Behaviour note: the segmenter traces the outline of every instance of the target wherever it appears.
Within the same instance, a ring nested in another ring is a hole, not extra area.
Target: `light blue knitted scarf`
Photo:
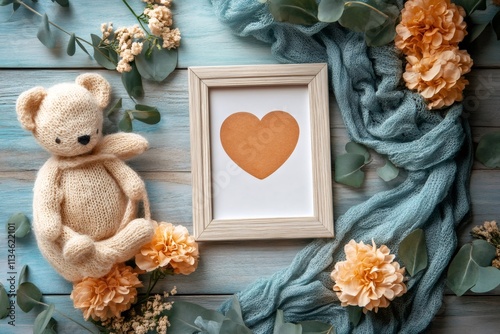
[[[217,16],[237,34],[243,36],[252,36],[271,45],[273,54],[280,62],[293,63],[327,62],[329,66],[330,83],[348,132],[352,140],[363,144],[390,158],[393,163],[407,170],[407,177],[399,186],[376,194],[365,202],[351,208],[335,222],[335,240],[315,240],[299,253],[290,266],[269,278],[261,279],[238,294],[245,322],[256,333],[271,333],[277,308],[284,310],[286,321],[318,320],[332,323],[338,333],[418,333],[426,328],[440,307],[443,295],[445,269],[456,247],[455,228],[469,210],[468,184],[472,160],[469,128],[467,122],[461,118],[462,106],[456,103],[443,114],[428,111],[420,96],[405,89],[401,82],[402,62],[393,45],[375,48],[367,48],[362,36],[348,31],[335,24],[306,27],[274,22],[266,7],[255,0],[211,0]],[[343,248],[351,239],[368,243],[373,239],[378,245],[385,244],[396,254],[401,240],[416,228],[424,228],[429,254],[428,268],[409,280],[407,293],[393,301],[389,308],[370,313],[354,329],[349,323],[346,309],[341,306],[332,289],[333,284],[329,276],[334,264],[345,259]]]

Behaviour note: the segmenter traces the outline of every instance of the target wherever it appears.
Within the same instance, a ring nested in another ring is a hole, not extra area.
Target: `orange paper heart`
[[[225,119],[221,127],[220,134],[221,142],[224,149],[230,158],[241,168],[251,175],[259,179],[264,179],[279,169],[290,156],[294,150],[298,141],[299,135],[299,126],[295,118],[288,113],[283,111],[272,111],[267,114],[260,120],[254,115],[247,112],[238,112],[231,115]]]

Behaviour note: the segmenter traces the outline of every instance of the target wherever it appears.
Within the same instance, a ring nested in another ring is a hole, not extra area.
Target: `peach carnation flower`
[[[466,34],[466,24],[464,20],[465,12],[463,8],[452,3],[448,0],[410,0],[406,2],[401,14],[401,22],[397,25],[396,30],[395,45],[406,54],[411,54],[416,55],[450,45],[456,45],[461,42]]]
[[[82,310],[84,318],[88,320],[90,316],[94,321],[104,321],[113,317],[119,317],[122,312],[128,310],[136,300],[137,296],[137,288],[143,286],[138,277],[138,273],[131,267],[121,263],[113,266],[109,273],[102,277],[98,278],[86,277],[81,282],[74,284],[70,297],[73,301],[75,308]]]
[[[469,54],[464,50],[459,50],[455,47],[442,51],[438,51],[425,55],[421,58],[411,55],[407,56],[406,72],[402,75],[409,89],[415,89],[427,100],[429,109],[441,108],[452,104],[456,101],[460,101],[464,98],[462,92],[468,81],[462,76],[471,71],[472,60]]]
[[[198,246],[193,237],[189,235],[188,230],[183,226],[179,225],[175,226],[169,223],[163,223],[157,224],[154,237],[151,242],[143,246],[135,258],[135,262],[140,269],[148,271],[152,271],[158,268],[170,266],[174,270],[174,274],[182,274],[186,275],[194,272],[197,267],[199,254],[198,250]]]
[[[331,278],[335,283],[333,289],[336,293],[340,301],[342,306],[358,306],[363,307],[365,312],[373,310],[377,312],[379,308],[386,308],[391,300],[404,294],[407,290],[406,285],[403,283],[404,279],[405,268],[400,268],[399,263],[393,262],[395,255],[390,254],[389,248],[384,245],[377,249],[375,244],[372,240],[372,246],[363,244],[363,242],[357,243],[352,239],[344,248],[347,260],[336,263],[335,267],[331,274]]]

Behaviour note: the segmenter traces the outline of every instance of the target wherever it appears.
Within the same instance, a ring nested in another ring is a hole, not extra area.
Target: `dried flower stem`
[[[144,26],[142,20],[140,18],[131,7],[126,0],[122,0],[122,1],[127,7],[134,16],[135,16],[141,27],[144,31],[148,31],[147,30]]]

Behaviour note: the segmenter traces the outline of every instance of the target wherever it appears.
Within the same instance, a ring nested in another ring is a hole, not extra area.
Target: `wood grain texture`
[[[163,120],[157,125],[149,126],[134,122],[135,131],[145,136],[151,144],[150,150],[128,163],[145,179],[152,204],[152,214],[155,219],[184,225],[192,232],[192,203],[188,77],[187,66],[262,64],[275,64],[269,46],[250,38],[237,37],[215,17],[209,0],[184,0],[174,2],[174,21],[182,32],[178,69],[162,83],[144,82],[146,94],[141,103],[158,106]],[[30,133],[21,129],[15,115],[15,101],[21,92],[37,85],[48,87],[61,82],[74,80],[77,75],[87,71],[103,74],[112,83],[114,100],[123,97],[126,109],[133,106],[122,86],[118,73],[100,69],[96,63],[78,49],[74,58],[65,55],[67,37],[59,33],[61,40],[53,50],[46,49],[35,37],[41,19],[21,9],[12,15],[10,7],[0,7],[0,118],[0,222],[6,222],[11,214],[22,211],[31,217],[32,189],[37,170],[49,156],[35,141]],[[159,284],[156,291],[169,290],[176,284],[181,297],[215,309],[224,300],[260,277],[267,277],[290,264],[297,252],[309,243],[305,240],[246,241],[200,242],[201,261],[197,272],[187,277],[170,277]],[[467,76],[471,84],[466,88],[465,116],[469,118],[475,143],[486,133],[500,130],[500,45],[491,33],[480,38],[472,54],[476,68]],[[486,295],[444,296],[445,306],[429,327],[429,333],[497,333],[500,323],[497,311],[500,305],[500,287]],[[119,0],[71,1],[71,9],[64,9],[47,0],[32,5],[66,28],[90,40],[90,33],[99,34],[100,23],[111,20],[118,27],[136,22]],[[16,241],[16,273],[26,263],[30,268],[29,279],[37,284],[44,293],[44,301],[57,304],[57,308],[79,320],[81,313],[73,309],[69,296],[72,287],[55,273],[39,253],[33,235]],[[487,169],[475,161],[471,178],[472,215],[458,229],[460,244],[470,241],[469,229],[487,220],[500,219],[500,171]],[[332,183],[334,216],[338,218],[351,207],[366,200],[378,192],[397,186],[405,177],[404,172],[396,180],[386,183],[376,176],[376,168],[385,164],[382,156],[372,153],[373,162],[365,167],[366,181],[359,190]],[[329,94],[331,158],[344,152],[344,145],[349,141],[334,96]],[[16,308],[16,328],[7,325],[7,320],[0,320],[0,333],[31,333],[35,313],[24,314]],[[8,284],[6,230],[0,225],[0,283]],[[80,328],[57,315],[60,333],[80,333]],[[116,131],[116,122],[107,121],[106,131]],[[134,0],[133,7],[139,9],[143,3]]]

